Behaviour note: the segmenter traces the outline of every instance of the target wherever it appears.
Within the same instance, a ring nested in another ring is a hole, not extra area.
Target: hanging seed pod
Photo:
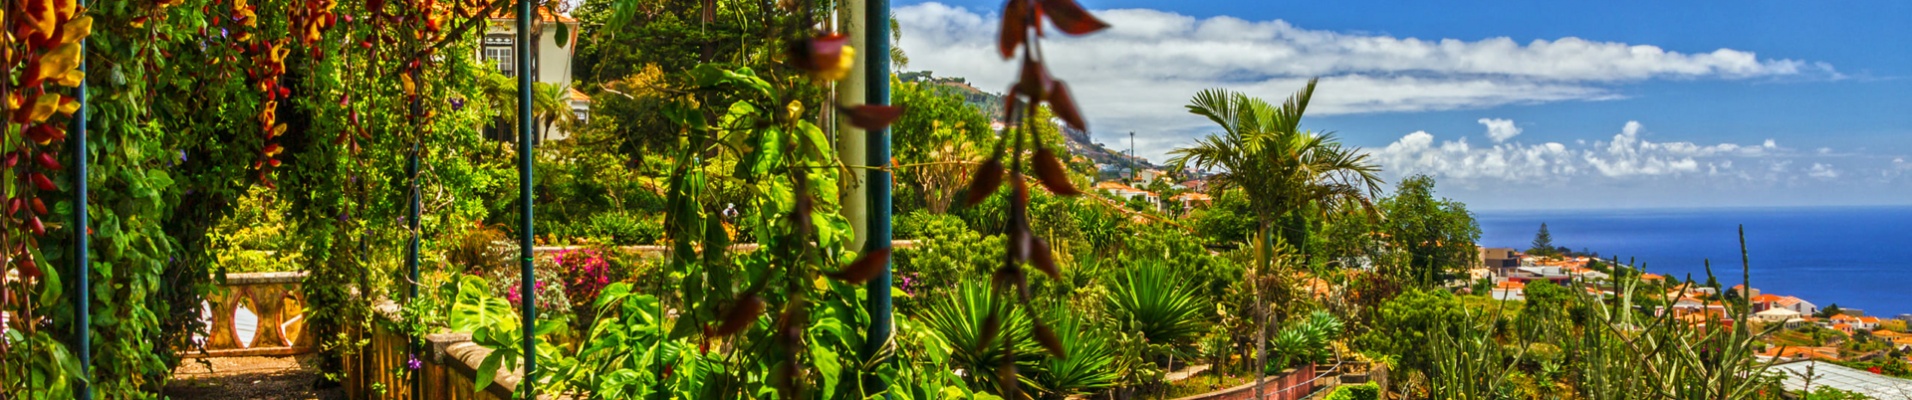
[[[1052,80],[1046,90],[1048,96],[1046,101],[1056,116],[1064,121],[1067,125],[1076,130],[1087,131],[1086,121],[1081,114],[1066,84],[1059,80]]]
[[[17,166],[19,161],[19,152],[7,152],[4,156],[4,168],[11,168]]]
[[[50,153],[42,152],[35,157],[35,161],[44,168],[50,170],[59,170],[63,167]]]
[[[49,214],[48,210],[40,198],[33,198],[30,202],[31,208],[35,213],[43,215]]]
[[[897,120],[904,111],[903,107],[895,106],[860,105],[853,107],[838,107],[839,111],[848,116],[851,125],[864,130],[879,130],[887,127]]]
[[[748,294],[738,300],[732,308],[722,319],[722,323],[711,332],[719,336],[729,336],[742,331],[754,324],[758,317],[764,312],[765,304],[763,300],[755,294]]]
[[[1015,364],[1015,360],[1009,346],[1005,346],[1003,352],[1002,363],[996,370],[998,382],[1002,392],[1002,398],[1009,399],[1022,399],[1018,381],[1018,372]]]
[[[1099,31],[1108,28],[1108,24],[1096,18],[1074,0],[1037,0],[1042,9],[1041,13],[1047,17],[1059,30],[1070,35],[1083,35]]]
[[[23,199],[18,197],[8,199],[6,209],[7,215],[10,216],[17,214],[23,205]]]
[[[860,284],[869,280],[880,274],[887,263],[891,254],[891,249],[884,248],[871,251],[863,255],[841,270],[836,272],[825,274],[833,278],[855,284]]]
[[[985,200],[999,188],[1002,182],[1002,176],[1004,172],[1004,167],[999,157],[987,161],[978,168],[973,177],[965,199],[965,206],[974,206]]]
[[[29,174],[29,178],[36,188],[43,191],[54,191],[58,190],[57,186],[47,177],[39,172],[33,172]]]
[[[35,236],[45,236],[45,227],[38,215],[31,215],[28,219],[28,226]]]
[[[1023,175],[1019,172],[1013,172],[1011,177],[1014,199],[1017,203],[1013,208],[1012,212],[1016,212],[1019,217],[1029,203],[1029,193],[1027,185]],[[1026,219],[1022,224],[1026,226]]]
[[[1030,0],[1011,0],[1004,5],[999,36],[999,52],[1005,60],[1013,57],[1016,49],[1023,45],[1027,39],[1029,22],[1033,20],[1030,14],[1032,7],[1028,4]]]
[[[1048,147],[1042,147],[1036,151],[1033,157],[1033,165],[1039,181],[1046,189],[1052,193],[1063,196],[1076,196],[1082,194],[1069,180],[1061,162]]]
[[[984,349],[988,348],[994,341],[1000,332],[1001,326],[1001,320],[997,312],[992,309],[988,316],[986,316],[982,324],[978,342],[979,346]]]
[[[1028,263],[1052,279],[1061,279],[1059,268],[1055,262],[1052,250],[1046,242],[1041,238],[1033,234],[1025,234],[1027,244],[1023,245],[1031,255]]]
[[[1053,331],[1045,324],[1038,319],[1034,322],[1033,335],[1040,345],[1046,349],[1052,356],[1059,358],[1066,358],[1065,352],[1060,341]]]

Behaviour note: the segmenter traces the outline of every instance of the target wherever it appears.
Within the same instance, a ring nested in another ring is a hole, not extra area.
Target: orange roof
[[[1808,358],[1830,360],[1839,360],[1837,349],[1830,347],[1777,347],[1769,348],[1761,354],[1768,357],[1793,358]]]
[[[591,98],[582,92],[575,89],[574,87],[569,90],[569,96],[572,101],[590,102]]]
[[[1754,303],[1766,303],[1775,302],[1781,299],[1783,297],[1778,295],[1770,294],[1762,294],[1757,296],[1753,296],[1750,300]]]
[[[1172,200],[1195,201],[1211,201],[1212,197],[1206,194],[1191,192],[1184,193],[1171,198]]]
[[[1804,300],[1794,296],[1783,296],[1775,302],[1782,306],[1789,306],[1797,304],[1804,301]]]
[[[1861,320],[1859,318],[1844,314],[1838,314],[1830,317],[1831,320],[1837,322],[1842,321],[1853,322],[1857,322]]]
[[[1663,275],[1650,273],[1640,275],[1642,280],[1655,281],[1664,280],[1665,278]]]
[[[1496,288],[1499,289],[1524,289],[1525,283],[1518,281],[1507,280],[1497,283]]]
[[[1876,324],[1881,321],[1879,318],[1871,316],[1865,316],[1861,317],[1857,317],[1860,322],[1871,324]]]

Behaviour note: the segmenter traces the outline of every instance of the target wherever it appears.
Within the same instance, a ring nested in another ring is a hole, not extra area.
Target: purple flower
[[[409,356],[406,364],[408,369],[413,370],[418,370],[422,368],[422,361],[414,354]]]
[[[464,99],[460,98],[451,98],[450,101],[453,111],[457,111],[461,110],[465,104]]]

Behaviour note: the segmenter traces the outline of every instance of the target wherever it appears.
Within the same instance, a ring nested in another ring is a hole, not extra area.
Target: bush
[[[1376,400],[1380,399],[1380,390],[1378,385],[1374,381],[1357,385],[1346,385],[1338,387],[1325,398],[1328,400]]]
[[[596,238],[601,242],[617,245],[643,245],[654,244],[664,235],[661,223],[653,218],[645,218],[635,214],[619,212],[608,212],[592,215],[581,235]]]

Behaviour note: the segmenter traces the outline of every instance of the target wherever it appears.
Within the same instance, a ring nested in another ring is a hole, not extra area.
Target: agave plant
[[[949,360],[952,367],[961,369],[964,377],[973,387],[1002,388],[1002,378],[1016,376],[1016,369],[1035,367],[1034,361],[1043,350],[1028,339],[1032,336],[1032,322],[1021,308],[1009,304],[1010,298],[994,295],[992,288],[986,284],[966,281],[941,300],[931,302],[923,316],[923,326],[936,333],[950,348]]]
[[[1064,356],[1045,358],[1037,365],[1038,369],[1033,375],[1035,386],[1049,397],[1060,398],[1088,393],[1096,389],[1111,387],[1120,377],[1113,366],[1117,357],[1115,349],[1103,332],[1091,329],[1081,314],[1064,307],[1048,307],[1044,320],[1055,329],[1057,339],[1064,351]]]
[[[1170,344],[1179,343],[1200,336],[1205,325],[1204,312],[1209,307],[1196,296],[1196,289],[1189,281],[1178,279],[1170,273],[1169,269],[1158,261],[1144,261],[1130,267],[1110,288],[1105,304],[1121,329],[1142,334],[1149,343]]]

